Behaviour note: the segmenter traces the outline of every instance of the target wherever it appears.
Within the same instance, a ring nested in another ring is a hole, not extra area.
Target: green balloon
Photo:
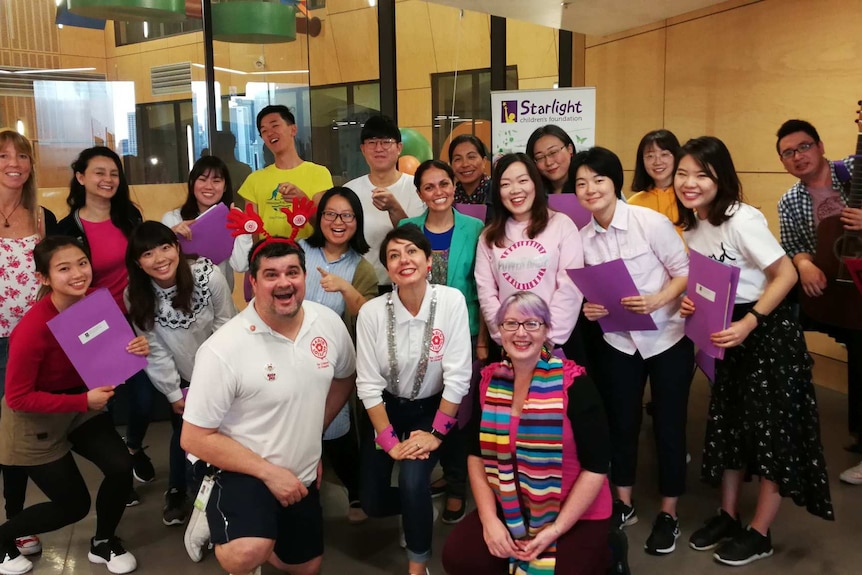
[[[413,156],[421,162],[432,159],[433,155],[431,146],[427,139],[417,130],[409,128],[399,128],[401,134],[403,147],[401,155],[408,155]]]

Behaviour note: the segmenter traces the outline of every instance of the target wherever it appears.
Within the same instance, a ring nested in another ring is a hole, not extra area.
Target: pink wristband
[[[445,435],[456,425],[457,421],[455,417],[446,414],[438,409],[435,416],[432,426],[433,429],[442,434]]]
[[[387,453],[400,442],[391,424],[375,436],[375,443]]]

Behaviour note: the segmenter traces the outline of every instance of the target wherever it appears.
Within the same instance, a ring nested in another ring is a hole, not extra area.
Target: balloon
[[[410,128],[399,128],[402,138],[402,156],[413,156],[421,162],[432,159],[433,155],[431,146],[426,138],[417,130]]]
[[[421,162],[415,157],[411,155],[402,155],[398,161],[398,168],[400,172],[405,173],[410,175],[414,175],[416,170]]]

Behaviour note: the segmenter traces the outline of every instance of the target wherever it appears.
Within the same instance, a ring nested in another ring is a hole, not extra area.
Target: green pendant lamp
[[[213,36],[215,40],[226,42],[256,44],[279,43],[295,41],[296,36],[296,10],[294,5],[257,0],[241,1],[243,0],[223,1],[212,4]]]
[[[174,22],[186,20],[185,0],[66,0],[68,11],[75,15],[106,20],[125,21]]]

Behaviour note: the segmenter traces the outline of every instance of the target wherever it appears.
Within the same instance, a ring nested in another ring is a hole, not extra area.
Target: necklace
[[[0,216],[2,216],[4,220],[3,226],[8,229],[10,226],[9,218],[13,215],[22,202],[22,198],[19,198],[18,202],[15,205],[8,215],[8,216],[1,211],[0,212]]]
[[[431,300],[430,309],[424,332],[421,354],[409,400],[413,401],[419,393],[421,385],[425,377],[429,356],[432,332],[436,310],[437,298],[436,287],[431,284]],[[387,336],[389,367],[389,387],[394,395],[398,395],[400,379],[398,375],[398,369],[396,352],[395,316],[393,299],[391,291],[386,301],[387,317]]]

